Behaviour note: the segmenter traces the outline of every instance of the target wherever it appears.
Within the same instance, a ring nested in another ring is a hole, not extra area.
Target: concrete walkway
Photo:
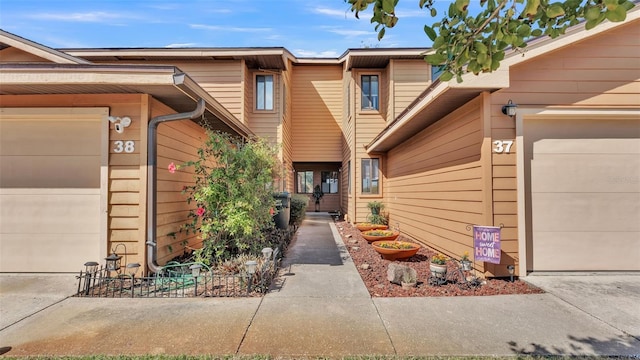
[[[597,274],[533,276],[527,278],[547,290],[547,294],[480,297],[406,298],[371,298],[364,285],[328,214],[309,213],[283,260],[281,284],[263,298],[217,299],[102,299],[70,298],[75,281],[68,276],[46,276],[0,275],[0,346],[7,356],[42,355],[132,354],[190,354],[237,355],[261,354],[294,358],[319,356],[337,358],[350,355],[388,355],[392,356],[556,354],[571,355],[640,355],[640,275],[624,274],[601,276]]]

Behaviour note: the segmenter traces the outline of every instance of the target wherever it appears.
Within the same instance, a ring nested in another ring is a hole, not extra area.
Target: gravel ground
[[[436,286],[430,285],[428,280],[430,276],[429,260],[436,252],[422,245],[417,254],[406,260],[395,262],[410,266],[417,272],[417,287],[405,289],[398,285],[390,283],[387,278],[387,268],[392,261],[384,259],[374,249],[361,235],[359,230],[349,223],[344,221],[337,221],[336,225],[365,284],[373,297],[416,297],[439,296],[480,296],[506,294],[525,294],[542,293],[542,290],[520,280],[512,282],[502,279],[482,279],[481,285],[476,287],[467,287],[452,283]],[[458,266],[454,261],[447,261],[448,272],[452,273]],[[400,235],[398,240],[411,242],[412,241]]]

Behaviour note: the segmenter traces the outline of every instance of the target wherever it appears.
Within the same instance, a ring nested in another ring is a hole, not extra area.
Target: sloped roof
[[[60,64],[89,64],[90,62],[84,59],[70,55],[65,53],[48,47],[0,29],[0,50],[9,47],[13,47],[34,55],[46,60]]]
[[[622,22],[605,22],[590,30],[586,30],[583,23],[577,25],[567,30],[564,36],[553,39],[546,36],[533,39],[528,43],[524,55],[520,52],[513,51],[505,57],[497,71],[490,73],[483,73],[476,75],[469,73],[463,75],[463,83],[458,83],[454,78],[448,82],[436,81],[421,94],[397,117],[366,146],[367,152],[385,152],[396,146],[416,133],[434,123],[442,117],[458,108],[484,91],[493,91],[510,87],[509,74],[510,68],[524,62],[532,60],[540,56],[589,38],[634,21],[640,21],[640,7],[636,6],[628,12],[626,20]]]

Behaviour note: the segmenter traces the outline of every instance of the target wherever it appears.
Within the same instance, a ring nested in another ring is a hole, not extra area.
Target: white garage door
[[[107,111],[103,108],[81,109],[5,109],[0,109],[0,272],[75,272],[81,270],[85,261],[100,258],[101,252],[102,213],[101,164],[103,151],[101,141],[102,124]]]
[[[573,120],[551,119],[525,121],[525,136],[529,150],[532,155],[530,166],[531,186],[531,210],[533,265],[534,271],[573,271],[640,270],[640,120]]]

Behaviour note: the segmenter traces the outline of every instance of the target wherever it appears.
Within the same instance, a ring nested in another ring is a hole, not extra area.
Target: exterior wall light
[[[508,264],[507,269],[510,275],[510,281],[513,282],[514,278],[515,265],[509,265]]]
[[[137,272],[141,265],[138,263],[128,263],[126,266],[127,273],[133,278],[137,273]]]
[[[197,290],[198,284],[198,278],[200,274],[202,266],[201,264],[194,264],[189,267],[191,271],[191,273],[194,278],[194,292],[195,296],[198,296],[198,288]]]
[[[513,117],[516,115],[516,110],[518,105],[513,103],[512,100],[509,100],[507,104],[503,106],[502,107],[502,113],[508,116]]]
[[[121,266],[121,260],[122,256],[118,255],[114,252],[112,254],[105,258],[106,264],[106,269],[109,273],[112,272],[118,272]]]

